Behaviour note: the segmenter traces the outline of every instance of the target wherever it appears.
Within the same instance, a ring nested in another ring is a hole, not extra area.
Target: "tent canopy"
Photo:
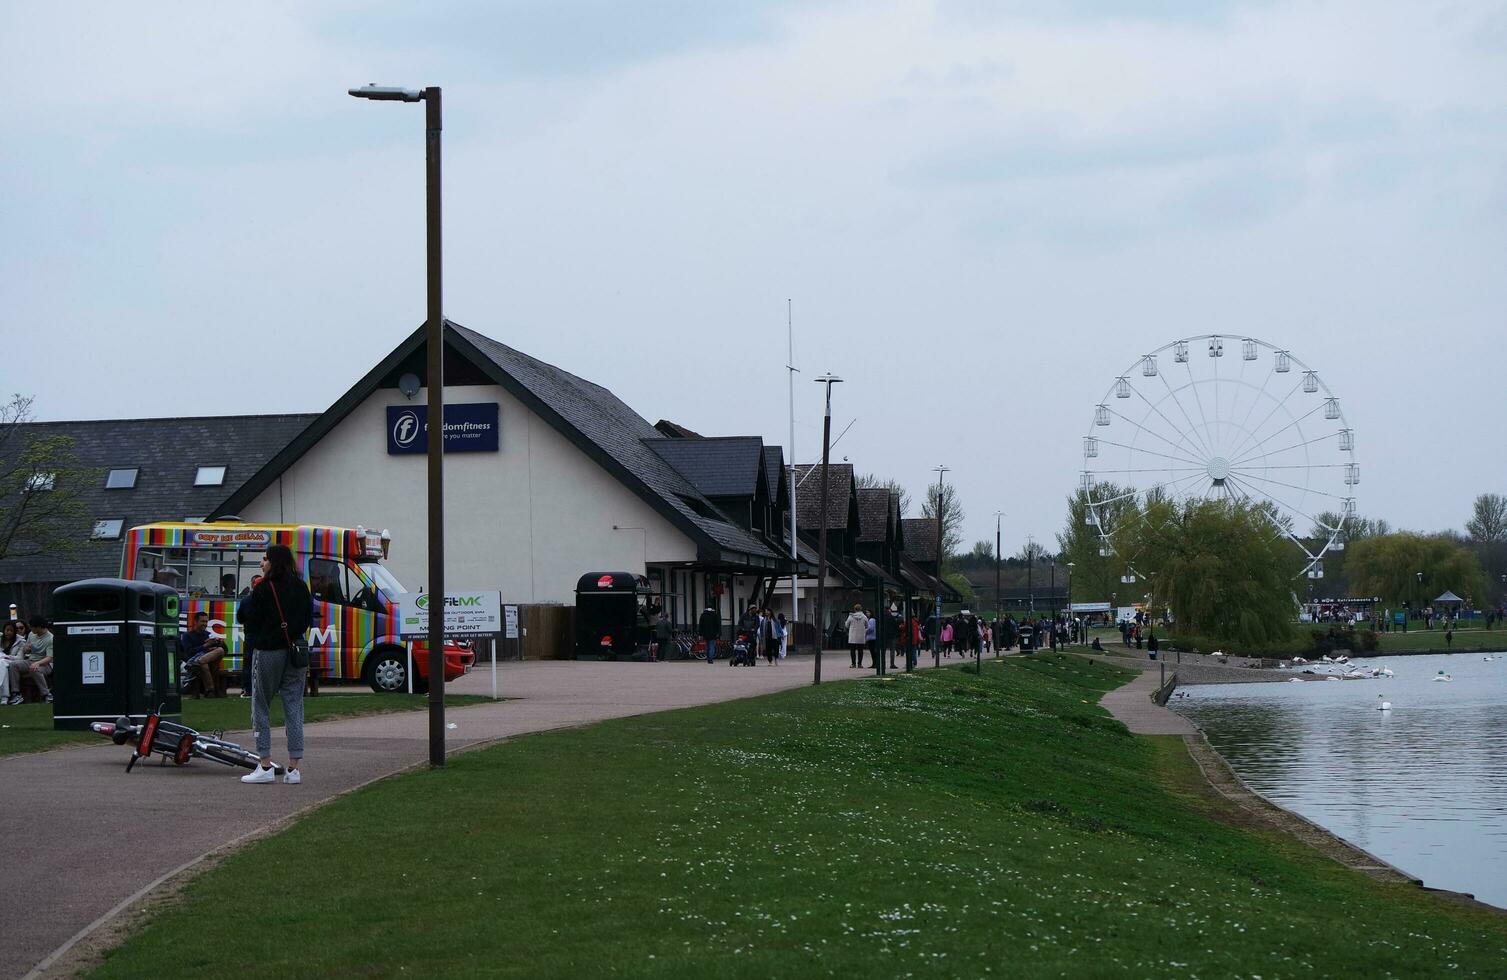
[[[1463,600],[1451,591],[1447,591],[1433,601],[1436,603],[1446,603],[1463,604]]]

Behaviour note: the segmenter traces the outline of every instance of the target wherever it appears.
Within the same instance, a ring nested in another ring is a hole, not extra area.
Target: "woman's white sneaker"
[[[295,768],[290,768],[286,770],[283,780],[285,784],[297,784],[301,782],[301,775],[299,770]]]
[[[275,770],[271,767],[263,767],[259,766],[253,772],[241,777],[241,782],[251,784],[271,783],[275,782]]]

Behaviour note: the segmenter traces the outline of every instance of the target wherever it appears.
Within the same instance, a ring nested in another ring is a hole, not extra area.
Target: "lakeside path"
[[[21,977],[122,905],[230,843],[274,831],[304,811],[375,780],[428,762],[428,714],[414,711],[325,722],[307,726],[308,768],[304,784],[244,786],[237,781],[240,772],[200,761],[179,769],[145,762],[126,775],[129,749],[105,743],[0,758],[0,808],[12,828],[29,840],[12,840],[4,871],[5,896],[13,907],[26,910],[26,927],[8,930],[1,978]],[[498,664],[498,695],[514,700],[447,709],[447,748],[452,751],[510,736],[587,724],[597,721],[756,696],[812,683],[811,655],[750,669],[693,661],[652,664],[539,661]],[[873,671],[850,669],[843,651],[823,655],[823,683],[873,676]],[[491,668],[484,667],[447,686],[448,694],[491,694]],[[281,729],[273,731],[273,757],[286,759]],[[251,747],[250,732],[230,732],[227,737]]]

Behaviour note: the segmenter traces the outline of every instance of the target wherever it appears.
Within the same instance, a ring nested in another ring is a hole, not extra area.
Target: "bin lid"
[[[624,572],[593,572],[581,576],[577,583],[576,592],[578,596],[597,594],[635,594],[639,591],[638,577],[632,573]]]

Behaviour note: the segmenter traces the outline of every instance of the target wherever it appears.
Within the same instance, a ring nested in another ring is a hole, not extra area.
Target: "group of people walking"
[[[775,614],[767,607],[750,606],[738,621],[728,658],[730,666],[755,666],[760,658],[775,666],[786,657],[790,643],[790,625],[783,613]],[[709,604],[698,619],[697,637],[705,644],[707,663],[715,663],[722,640],[722,622],[720,614],[714,606]]]

